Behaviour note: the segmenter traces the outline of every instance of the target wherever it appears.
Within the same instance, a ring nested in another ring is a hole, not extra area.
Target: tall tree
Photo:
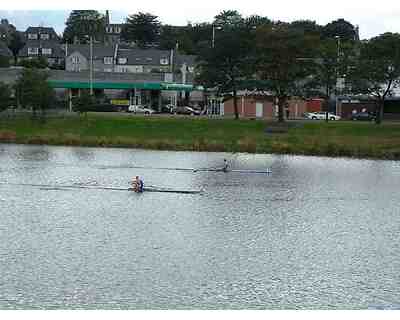
[[[0,55],[0,68],[8,68],[10,66],[9,57]]]
[[[247,29],[234,27],[222,30],[213,48],[208,47],[201,50],[199,56],[199,72],[197,76],[197,81],[209,88],[216,88],[219,93],[232,93],[234,105],[235,118],[238,119],[239,117],[237,102],[237,91],[240,80],[250,75],[252,62],[251,50],[251,43],[248,37]]]
[[[9,107],[11,99],[11,89],[8,85],[1,82],[0,83],[0,112],[4,111],[5,110]]]
[[[65,42],[72,43],[76,41],[83,44],[89,43],[91,37],[97,41],[104,41],[105,28],[106,20],[104,15],[95,10],[73,10],[70,14],[66,22],[66,27],[63,34],[63,38]]]
[[[265,26],[256,30],[256,54],[257,58],[256,71],[259,77],[264,80],[268,81],[270,85],[269,89],[273,91],[278,101],[278,112],[279,122],[284,122],[283,108],[289,96],[299,93],[299,81],[304,79],[312,71],[308,67],[307,59],[312,58],[313,54],[309,48],[312,48],[312,44],[313,39],[302,35],[298,30],[291,29],[288,25],[282,24],[271,26]]]
[[[338,36],[342,41],[353,40],[358,40],[358,33],[354,25],[353,25],[349,22],[343,19],[339,19],[329,23],[322,28],[322,36],[325,38],[334,38]]]
[[[224,10],[219,14],[215,16],[213,24],[218,26],[225,27],[229,26],[232,27],[239,26],[242,22],[243,24],[243,19],[241,15],[238,11],[234,10]]]
[[[37,110],[41,110],[44,116],[45,110],[49,108],[54,100],[54,90],[50,86],[47,80],[49,76],[47,72],[36,69],[28,69],[24,68],[19,78],[16,82],[16,87],[20,101],[23,106],[32,108],[33,114],[33,118],[36,118],[36,114]]]
[[[307,20],[297,20],[290,23],[290,28],[296,29],[297,30],[305,35],[308,35],[321,36],[322,28],[322,26],[318,25],[315,21]]]
[[[91,110],[92,110],[95,105],[95,96],[91,95],[89,91],[85,90],[86,91],[82,91],[80,96],[75,98],[73,101],[74,106],[74,110],[78,112],[80,114],[85,114],[85,118],[87,119],[87,112]]]
[[[400,34],[396,33],[385,33],[381,35],[373,38],[362,44],[358,61],[351,70],[348,77],[351,83],[353,93],[362,94],[366,94],[375,98],[377,103],[377,112],[376,123],[380,124],[382,120],[383,116],[385,99],[389,96],[393,94],[393,89],[400,85]]]
[[[160,34],[160,28],[161,24],[158,19],[158,17],[149,13],[144,13],[140,12],[133,15],[128,16],[126,23],[123,28],[121,34],[122,38],[127,41],[132,41],[136,43],[140,48],[144,48],[151,44],[155,43],[158,39]]]
[[[17,65],[18,58],[18,54],[20,50],[24,47],[25,43],[22,37],[18,31],[16,31],[11,33],[10,38],[8,44],[8,46],[12,53],[14,58],[14,65]]]

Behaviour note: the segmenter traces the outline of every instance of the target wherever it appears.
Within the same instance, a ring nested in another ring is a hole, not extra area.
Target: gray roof
[[[105,57],[113,57],[114,55],[115,50],[115,46],[108,46],[101,44],[93,44],[93,59],[96,60],[102,59]],[[82,55],[89,60],[90,58],[90,45],[88,44],[79,44],[77,45],[68,45],[67,49],[68,51],[68,56],[74,53],[74,52],[78,52]]]
[[[31,26],[27,28],[25,32],[27,38],[27,34],[30,33],[35,34],[42,33],[40,34],[48,33],[50,36],[50,40],[58,40],[59,38],[58,36],[52,27],[31,27]]]
[[[11,51],[4,42],[0,41],[0,56],[11,57],[12,57],[12,53]]]
[[[31,40],[28,40],[25,45],[20,51],[18,55],[20,57],[28,57],[28,49],[29,47],[34,48],[51,48],[52,50],[52,54],[50,55],[43,55],[44,57],[55,58],[61,58],[65,56],[65,53],[62,48],[62,45],[56,41]]]
[[[127,62],[126,65],[160,65],[160,58],[168,58],[168,62],[170,57],[170,50],[143,49],[118,49],[118,58],[127,58]]]

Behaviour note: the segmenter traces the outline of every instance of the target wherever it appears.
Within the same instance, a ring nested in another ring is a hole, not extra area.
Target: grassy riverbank
[[[269,153],[319,155],[332,156],[346,156],[363,158],[400,159],[400,123],[385,123],[380,126],[371,123],[349,122],[289,122],[287,130],[276,130],[275,123],[262,121],[246,120],[193,118],[152,117],[138,117],[123,115],[101,115],[89,114],[88,119],[75,117],[49,119],[44,123],[33,121],[26,117],[0,120],[0,141],[31,144],[130,147],[165,150],[223,151],[230,152]],[[266,132],[265,128],[271,128],[272,133]],[[279,133],[275,131],[287,131]]]

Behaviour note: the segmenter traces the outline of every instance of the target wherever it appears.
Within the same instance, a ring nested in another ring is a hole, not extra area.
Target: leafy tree
[[[360,94],[366,94],[375,98],[377,103],[377,112],[376,123],[380,124],[382,120],[384,108],[385,98],[393,94],[393,89],[400,84],[400,34],[396,33],[385,33],[381,35],[373,38],[362,44],[358,61],[350,70],[348,78],[351,83],[353,93]]]
[[[149,45],[157,41],[159,37],[160,31],[160,23],[157,16],[153,15],[149,13],[144,13],[140,12],[129,16],[122,30],[121,35],[122,38],[127,41],[134,41],[140,48],[144,48]]]
[[[1,82],[0,83],[0,113],[8,108],[11,101],[11,89],[8,85]]]
[[[196,81],[203,84],[209,88],[216,88],[219,93],[232,92],[234,104],[235,118],[238,119],[239,117],[237,102],[237,91],[240,80],[246,77],[250,74],[251,69],[248,67],[252,65],[250,46],[251,42],[247,36],[248,34],[246,29],[234,27],[220,32],[220,35],[213,48],[208,47],[201,50],[199,56],[199,65],[197,79]]]
[[[73,99],[74,110],[78,112],[80,114],[85,114],[85,118],[87,118],[87,112],[94,109],[95,103],[95,97],[92,95],[86,90],[85,91],[81,91],[81,95]]]
[[[5,56],[1,56],[0,54],[0,68],[8,68],[10,65],[9,58]]]
[[[196,41],[196,34],[192,31],[195,29],[191,25],[185,26],[178,26],[162,25],[160,30],[159,43],[159,49],[164,50],[176,49],[180,52],[186,54],[194,54],[197,52]]]
[[[25,43],[23,40],[23,39],[19,32],[16,31],[11,34],[10,39],[8,43],[8,46],[12,53],[13,53],[14,61],[14,65],[17,65],[18,55],[19,51],[24,47]]]
[[[269,89],[273,91],[278,101],[278,113],[280,122],[284,122],[283,113],[284,106],[289,96],[294,95],[299,93],[299,81],[302,80],[311,73],[311,69],[305,59],[313,57],[312,46],[313,38],[304,36],[297,30],[293,30],[288,25],[282,24],[271,26],[265,26],[256,30],[256,55],[257,59],[256,70],[258,77],[269,82]]]
[[[318,25],[315,21],[307,20],[297,20],[290,23],[290,28],[297,30],[302,33],[302,34],[307,35],[321,36],[322,28],[322,26]]]
[[[243,19],[241,15],[238,11],[234,10],[224,10],[219,14],[215,16],[213,24],[218,26],[225,27],[229,26],[230,27],[236,27],[243,23]]]
[[[325,38],[334,38],[338,36],[342,41],[353,40],[358,40],[357,38],[358,36],[356,28],[349,22],[343,19],[339,19],[329,23],[322,28],[322,36]]]
[[[64,31],[63,36],[64,41],[70,43],[75,42],[76,39],[80,43],[85,44],[90,42],[90,37],[97,41],[104,41],[105,27],[106,23],[104,15],[95,10],[73,10],[70,14],[66,22],[66,27]]]
[[[43,57],[37,57],[39,58],[25,59],[19,62],[19,65],[25,67],[25,68],[34,69],[32,68],[39,69],[44,69],[49,67],[47,60]]]
[[[243,20],[244,25],[249,29],[253,29],[257,27],[265,25],[272,24],[272,22],[269,18],[256,15],[251,15]]]
[[[23,106],[32,108],[33,114],[33,118],[36,118],[36,114],[37,110],[41,110],[43,116],[45,114],[45,110],[49,108],[54,100],[54,90],[52,89],[47,81],[48,77],[49,76],[47,72],[35,69],[30,69],[24,68],[19,78],[16,83],[16,89],[17,89],[20,101]]]

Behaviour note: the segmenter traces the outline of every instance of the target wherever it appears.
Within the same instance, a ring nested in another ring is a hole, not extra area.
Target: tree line
[[[327,98],[339,93],[362,94],[375,98],[377,103],[377,123],[381,122],[385,98],[393,94],[393,89],[399,85],[400,69],[400,34],[388,32],[367,40],[359,40],[358,28],[344,19],[339,19],[322,26],[311,20],[301,20],[290,22],[274,21],[266,17],[255,15],[244,18],[237,10],[226,10],[217,15],[211,23],[204,22],[180,27],[161,24],[157,16],[140,12],[128,16],[122,30],[121,37],[122,41],[143,48],[175,49],[182,54],[193,54],[197,56],[196,82],[220,93],[230,93],[234,98],[235,114],[238,119],[236,92],[241,89],[256,89],[269,91],[277,99],[279,120],[283,121],[283,108],[288,98],[294,95],[306,97],[318,95]],[[91,38],[97,41],[104,41],[106,20],[104,15],[94,10],[73,10],[67,20],[63,36],[63,42],[72,42],[87,43]],[[20,43],[11,35],[9,46],[15,49]],[[345,86],[338,86],[338,79],[344,80]]]

